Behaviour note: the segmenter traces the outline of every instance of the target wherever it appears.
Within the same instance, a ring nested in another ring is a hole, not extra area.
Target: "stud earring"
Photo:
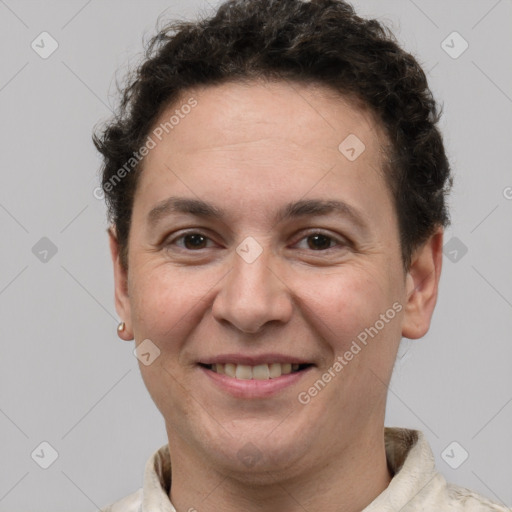
[[[122,340],[121,333],[125,331],[126,326],[125,322],[120,322],[118,325],[117,329],[118,335]],[[131,341],[129,340],[124,340],[127,341]]]

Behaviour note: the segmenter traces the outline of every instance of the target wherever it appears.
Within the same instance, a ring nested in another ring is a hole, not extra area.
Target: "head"
[[[387,387],[401,337],[419,338],[427,332],[435,304],[441,267],[442,232],[449,220],[445,200],[450,183],[449,167],[437,125],[439,114],[421,67],[376,20],[361,20],[347,3],[334,0],[234,0],[221,5],[214,17],[197,22],[177,22],[164,27],[149,45],[144,62],[127,81],[117,116],[93,139],[104,160],[102,184],[109,210],[109,234],[115,274],[117,311],[127,326],[125,336],[139,344],[148,339],[158,355],[150,365],[139,364],[148,390],[165,418],[171,450],[191,453],[213,465],[240,472],[299,471],[325,463],[326,457],[335,457],[361,446],[363,439],[376,439],[383,425]],[[287,372],[286,363],[301,364],[280,390],[255,391],[219,384],[219,373],[231,370],[210,365],[238,362],[242,379],[247,371],[266,373],[265,363],[282,363],[278,371]],[[243,451],[257,450],[256,464],[246,465]]]

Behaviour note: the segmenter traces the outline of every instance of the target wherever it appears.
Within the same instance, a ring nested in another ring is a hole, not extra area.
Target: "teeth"
[[[270,378],[274,378],[278,377],[282,375],[282,369],[281,364],[277,363],[274,363],[269,365]]]
[[[282,375],[286,375],[299,370],[299,364],[281,363],[262,364],[254,366],[244,365],[238,365],[231,363],[224,364],[212,364],[210,369],[217,373],[226,375],[230,377],[245,380],[249,380],[253,379],[258,380],[266,380],[279,377]]]
[[[291,365],[290,363],[286,363],[281,365],[281,370],[282,374],[287,374],[291,373],[292,370]]]
[[[259,365],[252,367],[252,373],[252,378],[259,380],[266,380],[270,378],[270,374],[268,365],[266,364],[261,364],[263,365]],[[250,369],[251,367],[247,367]]]
[[[236,374],[236,365],[234,364],[228,363],[224,365],[224,369],[225,374],[231,377],[235,378]],[[216,365],[217,369],[220,365],[221,368],[223,365],[221,364]]]
[[[237,365],[236,368],[235,377],[238,379],[244,379],[244,380],[253,378],[252,377],[252,370],[251,366],[243,365]]]

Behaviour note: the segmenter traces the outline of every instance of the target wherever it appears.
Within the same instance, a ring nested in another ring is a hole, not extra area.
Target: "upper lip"
[[[275,363],[306,364],[313,364],[310,360],[282,354],[272,353],[256,355],[246,355],[233,353],[231,354],[226,354],[209,357],[200,360],[199,363],[204,365],[219,364],[228,364],[228,363],[252,366]]]

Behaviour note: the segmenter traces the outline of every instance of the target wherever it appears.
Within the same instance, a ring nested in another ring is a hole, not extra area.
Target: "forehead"
[[[255,82],[230,83],[187,90],[160,116],[150,133],[156,144],[145,159],[137,193],[150,203],[155,203],[170,195],[168,188],[177,186],[197,196],[211,196],[213,190],[232,188],[245,189],[258,185],[268,190],[280,190],[282,194],[303,195],[331,171],[331,184],[325,178],[323,184],[328,190],[335,177],[348,190],[374,183],[381,191],[384,184],[382,168],[386,138],[376,117],[359,102],[322,86],[285,82]]]
[[[183,93],[160,117],[155,126],[163,128],[162,138],[168,138],[182,151],[206,150],[211,145],[228,147],[246,142],[253,143],[259,140],[274,140],[277,147],[286,150],[288,146],[298,145],[304,154],[321,146],[339,155],[339,144],[351,133],[355,132],[370,150],[387,142],[377,117],[357,97],[342,95],[324,86],[317,84],[304,84],[287,81],[271,82],[260,80],[244,82],[229,82],[219,85],[191,89]],[[165,128],[165,123],[182,110],[191,112],[174,118],[175,126]],[[191,109],[185,107],[193,98],[198,105]],[[308,142],[314,142],[316,146],[307,146]],[[194,129],[188,129],[192,123]]]

